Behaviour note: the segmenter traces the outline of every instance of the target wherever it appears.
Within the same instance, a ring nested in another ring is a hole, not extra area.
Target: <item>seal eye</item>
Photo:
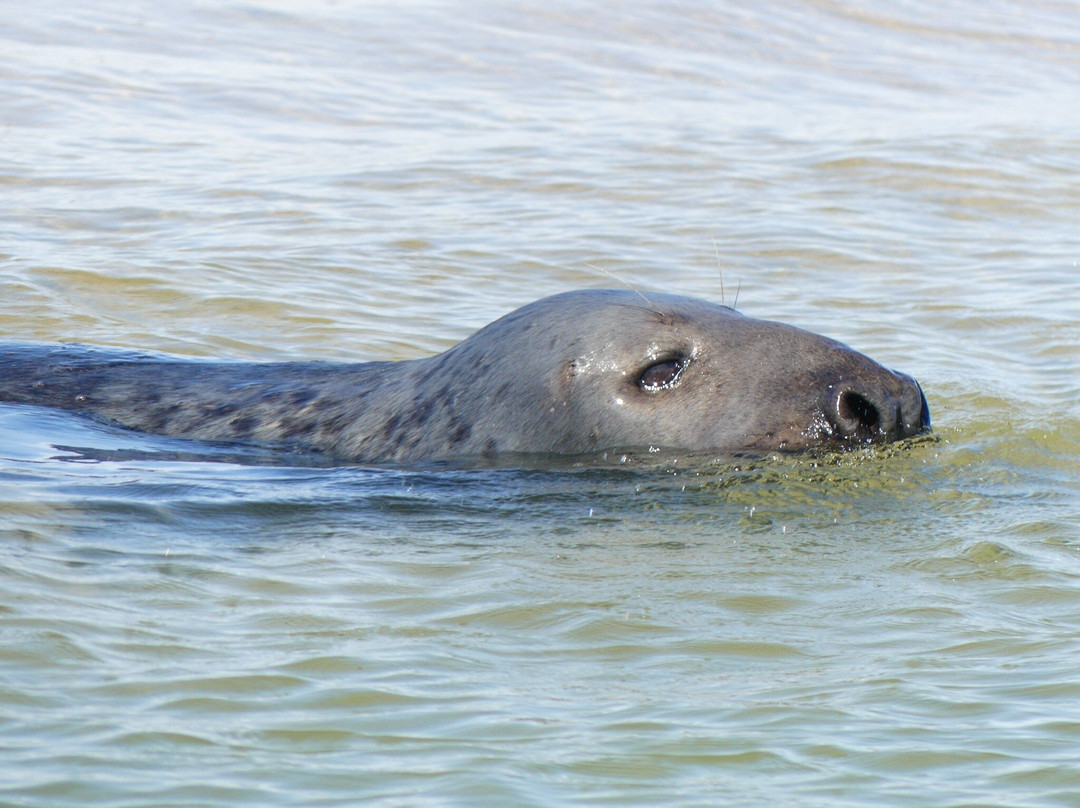
[[[638,380],[638,385],[644,392],[654,392],[673,387],[677,381],[686,364],[686,359],[668,359],[651,365],[643,371]]]

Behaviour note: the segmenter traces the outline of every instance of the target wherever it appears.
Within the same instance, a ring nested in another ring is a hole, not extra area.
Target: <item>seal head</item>
[[[511,452],[581,454],[600,450],[657,448],[722,452],[801,449],[826,444],[859,444],[895,441],[929,429],[930,413],[921,389],[911,377],[887,369],[839,342],[788,325],[749,318],[727,307],[685,297],[617,291],[587,291],[552,296],[513,312],[439,357],[433,357],[417,383],[422,390],[433,378],[453,380],[455,393],[448,409],[467,414],[471,432],[461,448],[466,455]]]

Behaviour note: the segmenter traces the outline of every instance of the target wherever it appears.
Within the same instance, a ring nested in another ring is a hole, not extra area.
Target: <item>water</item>
[[[564,289],[625,284],[707,297],[837,337],[922,381],[935,418],[935,437],[872,452],[679,465],[633,458],[621,468],[384,469],[312,466],[287,457],[244,456],[121,431],[49,410],[0,406],[0,804],[24,806],[316,805],[1073,805],[1080,801],[1080,461],[1080,6],[1071,2],[991,3],[634,3],[296,3],[9,4],[0,38],[0,337],[90,342],[223,358],[401,359],[441,350],[513,307]]]

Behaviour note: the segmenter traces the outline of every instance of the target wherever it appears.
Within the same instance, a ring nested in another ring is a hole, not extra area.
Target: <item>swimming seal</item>
[[[248,441],[289,445],[324,452],[341,461],[408,462],[494,456],[507,453],[581,455],[608,450],[662,449],[718,453],[802,449],[819,445],[881,443],[912,436],[930,428],[929,410],[919,385],[909,376],[893,372],[839,342],[784,324],[750,318],[730,308],[687,297],[616,290],[574,291],[539,300],[504,316],[440,355],[408,361],[348,364],[320,362],[249,363],[196,360],[70,345],[7,344],[0,347],[0,401],[47,406],[88,413],[137,431],[211,441]]]

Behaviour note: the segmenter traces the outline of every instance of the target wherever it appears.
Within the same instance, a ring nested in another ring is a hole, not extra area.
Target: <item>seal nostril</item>
[[[856,436],[865,439],[877,432],[881,423],[881,416],[878,408],[862,395],[851,391],[843,391],[838,397],[836,402],[837,425],[846,436]]]

